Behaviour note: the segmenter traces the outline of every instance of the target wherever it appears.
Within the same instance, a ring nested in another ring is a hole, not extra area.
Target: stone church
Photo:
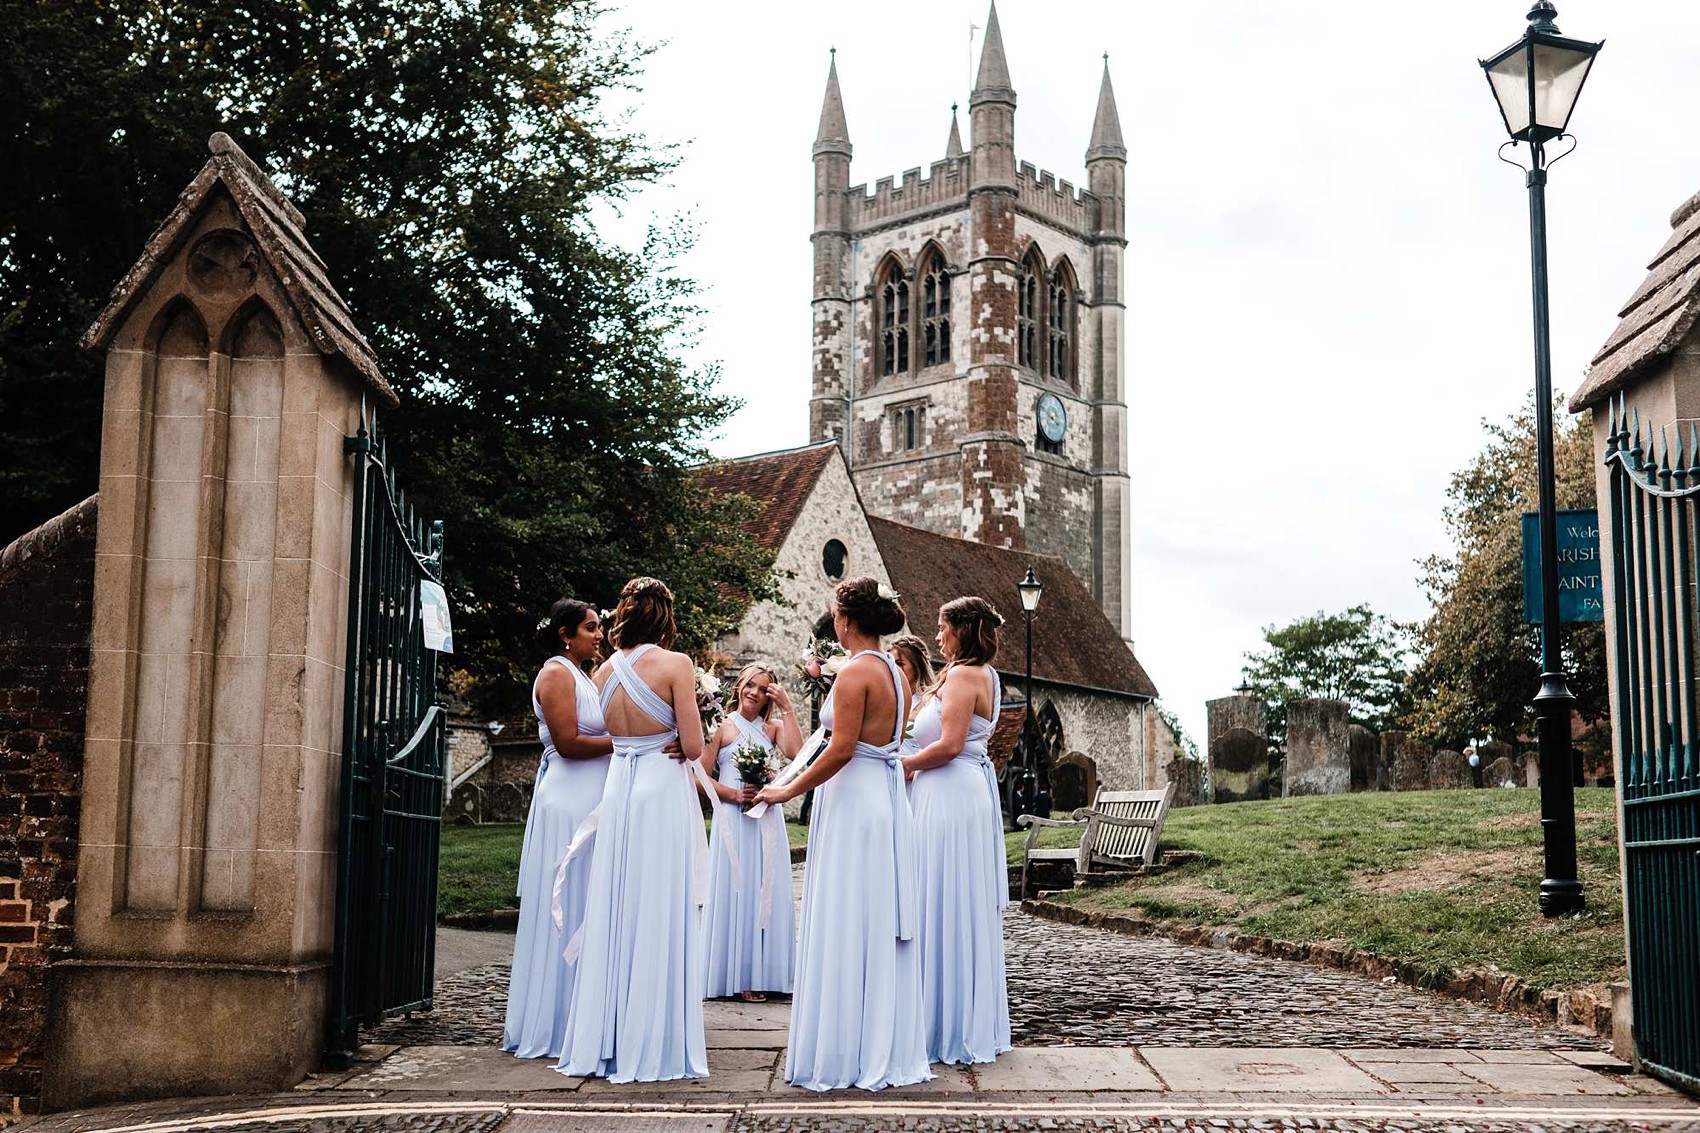
[[[715,493],[745,495],[767,504],[752,531],[775,554],[788,604],[759,603],[721,647],[737,660],[774,660],[785,672],[812,633],[822,631],[837,580],[866,572],[902,594],[913,632],[930,641],[937,605],[966,593],[987,596],[1008,618],[997,663],[1007,690],[1002,755],[1013,746],[1025,705],[1022,623],[1015,585],[1031,565],[1046,587],[1033,630],[1034,737],[1061,806],[1086,803],[1097,786],[1154,787],[1167,783],[1174,739],[1153,706],[1157,690],[1131,650],[1129,502],[1122,367],[1125,150],[1106,64],[1086,152],[1087,188],[1079,189],[1014,158],[1015,99],[995,5],[988,20],[970,111],[969,145],[953,118],[943,159],[867,187],[850,183],[851,141],[834,57],[815,143],[813,350],[809,446],[709,464],[698,473]]]

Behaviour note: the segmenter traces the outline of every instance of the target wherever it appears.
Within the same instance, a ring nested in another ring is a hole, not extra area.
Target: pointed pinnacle
[[[814,149],[817,154],[828,150],[849,155],[849,137],[837,72],[834,47],[832,55]]]
[[[1012,86],[1008,70],[995,2],[992,0],[982,43],[982,51],[975,83],[975,92],[994,89],[1010,90]]]
[[[1116,157],[1125,158],[1127,153],[1123,140],[1106,54],[1097,106],[1087,153],[1088,162],[1096,157]]]
[[[951,109],[951,124],[947,142],[946,159],[959,158],[963,152],[958,123],[957,114],[958,104],[952,102]]]

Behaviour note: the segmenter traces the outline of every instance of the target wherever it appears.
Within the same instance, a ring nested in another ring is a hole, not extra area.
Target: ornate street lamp
[[[1523,143],[1530,147],[1526,181],[1529,194],[1536,394],[1540,559],[1542,574],[1542,676],[1534,704],[1538,728],[1545,877],[1540,885],[1539,906],[1544,916],[1553,917],[1583,909],[1584,896],[1577,874],[1571,731],[1574,701],[1563,667],[1556,545],[1556,516],[1545,203],[1548,160],[1545,143],[1568,136],[1567,125],[1600,43],[1564,38],[1554,22],[1557,12],[1550,0],[1539,0],[1527,15],[1529,24],[1520,40],[1481,63],[1511,139],[1501,150]]]
[[[1023,767],[1009,767],[1006,781],[1005,830],[1015,830],[1015,820],[1022,806],[1032,803],[1036,783],[1031,746],[1032,727],[1034,710],[1032,691],[1032,626],[1044,588],[1029,564],[1023,579],[1016,584],[1026,629],[1026,659],[1025,682],[1026,708],[1020,745]]]

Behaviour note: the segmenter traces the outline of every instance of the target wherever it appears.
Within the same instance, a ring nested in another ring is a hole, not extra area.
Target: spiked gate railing
[[[1678,422],[1670,439],[1663,430],[1643,429],[1639,416],[1620,399],[1610,410],[1605,461],[1609,467],[1615,679],[1614,729],[1620,754],[1626,913],[1635,1038],[1638,1056],[1651,1070],[1691,1088],[1700,1088],[1700,709],[1696,695],[1696,571],[1700,510],[1700,425]]]
[[[358,434],[345,440],[345,450],[355,460],[354,516],[351,541],[335,958],[326,1062],[343,1065],[358,1044],[357,1027],[388,1015],[429,1007],[432,1003],[438,855],[444,784],[446,715],[437,697],[436,652],[426,647],[421,608],[421,582],[442,582],[443,532],[441,520],[426,526],[407,503],[363,406]]]

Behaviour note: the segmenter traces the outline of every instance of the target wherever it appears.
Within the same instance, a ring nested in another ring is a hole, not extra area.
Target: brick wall
[[[0,831],[0,1118],[35,1111],[41,1080],[48,1001],[48,966],[70,950],[77,847],[94,567],[96,497],[92,497],[0,551]]]

